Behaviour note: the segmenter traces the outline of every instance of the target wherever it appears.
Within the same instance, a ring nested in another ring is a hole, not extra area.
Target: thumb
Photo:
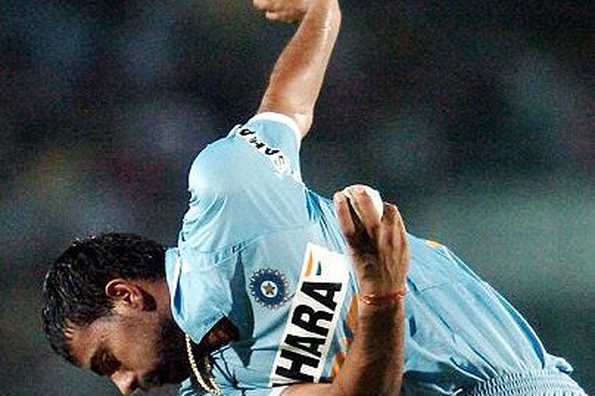
[[[290,23],[294,22],[298,18],[293,13],[285,11],[266,11],[265,16],[268,20],[272,21]]]
[[[268,11],[265,13],[265,17],[269,20],[273,21],[277,21],[281,20],[281,16],[279,12],[272,11]]]

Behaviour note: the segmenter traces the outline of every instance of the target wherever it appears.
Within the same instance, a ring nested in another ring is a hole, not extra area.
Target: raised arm
[[[344,193],[335,194],[335,204],[341,229],[348,242],[360,289],[360,300],[358,306],[358,325],[353,343],[348,353],[347,358],[338,375],[331,384],[308,384],[289,386],[281,396],[399,396],[401,387],[404,362],[404,330],[406,278],[409,264],[409,254],[403,222],[395,205],[385,204],[382,219],[376,217],[371,198],[362,190],[355,190],[353,195],[362,217],[363,229],[350,211]]]
[[[319,95],[325,73],[339,30],[341,19],[341,13],[337,0],[254,0],[254,6],[266,12],[266,17],[270,20],[288,22],[300,21],[298,29],[279,57],[271,74],[268,86],[261,103],[258,112],[274,111],[288,115],[296,121],[303,137],[307,134],[312,124],[314,107]]]

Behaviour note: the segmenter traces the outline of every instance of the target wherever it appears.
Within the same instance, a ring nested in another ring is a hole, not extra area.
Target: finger
[[[383,204],[383,214],[381,219],[382,223],[383,223],[390,226],[395,224],[394,223],[398,220],[398,210],[395,205],[385,202]]]
[[[401,258],[402,265],[406,266],[409,259],[409,252],[405,225],[402,217],[397,207],[392,204],[385,203],[383,222],[383,229],[391,231],[386,232],[384,236],[384,242],[397,249]]]
[[[269,6],[268,1],[262,0],[253,0],[253,5],[256,9],[261,10],[266,10],[268,7]]]
[[[378,228],[380,225],[380,217],[371,197],[364,186],[356,186],[347,187],[351,192],[353,198],[352,203],[355,207],[356,211],[359,215],[364,226],[368,234],[371,238],[375,238],[377,233]]]
[[[381,257],[380,262],[385,264],[392,280],[390,283],[400,289],[405,287],[409,263],[409,253],[404,225],[398,209],[395,205],[384,203],[384,209],[381,226],[379,229],[377,241],[378,245],[378,251]]]
[[[388,203],[384,203],[384,209],[382,219],[382,223],[385,228],[388,228],[393,230],[394,237],[402,240],[406,238],[406,231],[404,223],[401,215],[397,207],[393,204]]]
[[[336,192],[333,198],[334,203],[339,225],[342,232],[348,241],[352,240],[355,235],[356,230],[354,222],[351,215],[348,201],[346,196],[341,192]]]
[[[266,19],[270,21],[277,22],[283,22],[284,20],[283,14],[279,12],[267,11],[265,14]]]
[[[265,14],[266,19],[270,20],[271,21],[281,21],[281,17],[280,13],[269,11],[268,10]]]
[[[268,11],[272,12],[281,10],[282,6],[277,2],[276,2],[269,0],[253,0],[253,5],[256,9],[264,11]]]
[[[280,11],[268,11],[265,15],[268,20],[276,22],[292,23],[297,20],[297,18],[294,14],[290,12]]]
[[[282,11],[283,10],[287,8],[284,4],[277,1],[265,0],[253,0],[253,4],[255,8],[263,11],[276,12]]]
[[[391,209],[388,210],[390,211],[394,211],[395,213],[394,218],[395,216],[396,223],[399,229],[401,235],[404,236],[406,235],[406,229],[404,221],[399,210],[397,206],[393,204],[387,204]]]
[[[383,203],[383,215],[381,221],[381,226],[379,230],[377,241],[378,248],[380,252],[385,248],[391,250],[398,246],[398,236],[400,233],[396,224],[398,221],[398,212],[395,206],[387,203]]]

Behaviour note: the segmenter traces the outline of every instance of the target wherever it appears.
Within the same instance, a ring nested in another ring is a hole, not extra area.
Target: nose
[[[117,387],[122,395],[127,396],[132,394],[139,386],[138,381],[135,375],[132,371],[119,370],[112,374],[111,379]]]

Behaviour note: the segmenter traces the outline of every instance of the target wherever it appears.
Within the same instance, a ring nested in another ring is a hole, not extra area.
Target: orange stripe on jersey
[[[429,246],[433,248],[439,248],[444,246],[440,243],[435,241],[430,240],[426,240],[425,243]]]
[[[335,356],[331,373],[332,378],[335,379],[339,373],[342,366],[346,358],[347,354],[343,352],[338,352]]]
[[[309,277],[312,271],[314,259],[313,258],[312,252],[310,252],[308,256],[306,264],[305,277]]]
[[[341,339],[341,343],[344,344],[347,352],[337,352],[333,360],[333,364],[331,372],[331,375],[333,379],[337,376],[339,372],[347,357],[347,354],[350,349],[352,343],[354,339],[345,337]]]
[[[347,314],[346,320],[346,324],[353,334],[355,334],[357,329],[358,319],[358,298],[360,297],[356,293],[352,298],[349,310]]]

